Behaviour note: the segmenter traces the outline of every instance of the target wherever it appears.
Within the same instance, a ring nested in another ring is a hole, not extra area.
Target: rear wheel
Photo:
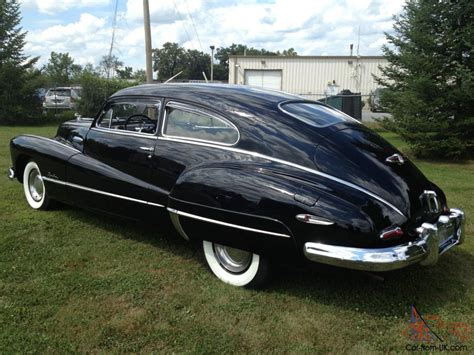
[[[222,281],[234,286],[257,287],[267,280],[269,273],[269,265],[268,260],[260,255],[239,249],[230,247],[207,241],[203,241],[203,249],[206,260],[212,272]]]
[[[23,183],[25,196],[27,201],[31,208],[35,209],[44,210],[48,209],[50,204],[50,200],[47,194],[40,170],[38,166],[34,161],[30,161],[25,167],[23,174]]]

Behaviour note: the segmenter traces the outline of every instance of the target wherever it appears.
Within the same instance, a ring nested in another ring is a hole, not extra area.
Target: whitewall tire
[[[43,210],[48,208],[50,200],[47,194],[43,179],[42,178],[40,170],[38,166],[34,161],[30,161],[25,167],[23,174],[23,183],[25,196],[27,201],[31,208]]]
[[[203,241],[203,250],[205,258],[212,272],[222,281],[231,285],[236,286],[255,287],[261,285],[267,279],[269,271],[269,264],[267,259],[257,254],[225,246],[207,241]]]

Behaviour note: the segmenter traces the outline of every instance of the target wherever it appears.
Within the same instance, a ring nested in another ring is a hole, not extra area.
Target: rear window
[[[320,104],[304,102],[292,102],[288,103],[285,103],[280,106],[283,111],[292,116],[310,125],[317,127],[325,127],[339,123],[354,120],[350,116],[338,111]]]
[[[69,89],[58,89],[54,90],[49,90],[47,96],[71,96],[71,90]]]

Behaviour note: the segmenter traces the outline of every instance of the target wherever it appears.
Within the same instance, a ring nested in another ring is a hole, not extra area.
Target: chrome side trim
[[[263,230],[248,227],[240,225],[225,222],[196,215],[181,211],[175,209],[167,208],[168,211],[177,215],[182,216],[207,222],[211,223],[225,226],[238,229],[264,234],[282,237],[287,238],[291,238],[291,235],[284,234]]]
[[[209,143],[213,146],[220,146],[228,147],[236,145],[240,140],[241,135],[239,129],[234,124],[224,117],[220,116],[190,105],[174,101],[169,101],[165,107],[163,118],[163,122],[161,126],[161,135],[168,138],[175,139],[186,142],[196,142]],[[166,109],[167,107],[176,108],[189,112],[212,117],[225,122],[231,126],[236,130],[238,134],[237,139],[234,143],[223,143],[205,140],[194,138],[182,137],[170,135],[165,134],[165,130],[167,119],[168,114]]]
[[[295,218],[299,221],[310,224],[321,225],[325,226],[334,225],[335,222],[324,218],[308,214],[297,214]]]
[[[176,229],[177,231],[184,239],[189,241],[190,239],[186,233],[185,232],[180,222],[178,212],[177,214],[178,211],[174,209],[169,208],[167,209],[170,215],[171,220],[173,225]]]
[[[248,155],[263,159],[269,160],[274,162],[289,166],[314,174],[339,183],[357,190],[381,202],[391,208],[399,214],[405,217],[405,215],[395,206],[379,196],[357,185],[331,175],[297,164],[280,159],[264,155],[259,153],[236,148],[202,142],[192,141],[176,138],[159,136],[158,139],[161,140],[171,141],[184,143],[215,148],[219,148],[220,149]]]
[[[160,204],[154,203],[147,201],[133,198],[125,196],[107,192],[100,190],[95,189],[72,183],[70,183],[55,179],[43,176],[43,180],[61,185],[79,189],[111,197],[117,198],[134,202],[153,206],[160,207],[164,208],[165,206]]]
[[[107,133],[109,133],[126,136],[130,136],[144,138],[156,140],[157,136],[154,134],[137,133],[131,132],[122,131],[115,129],[110,129],[95,127],[91,127],[91,130]]]

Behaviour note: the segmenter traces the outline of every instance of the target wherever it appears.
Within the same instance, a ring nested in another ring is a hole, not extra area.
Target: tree
[[[382,76],[376,79],[379,84],[388,88],[382,96],[382,105],[387,107],[393,115],[393,119],[383,121],[387,127],[399,133],[409,144],[415,156],[437,158],[455,158],[472,157],[474,149],[474,58],[472,54],[474,34],[474,3],[468,0],[448,1],[420,0],[408,0],[401,15],[395,17],[394,34],[386,34],[389,45],[383,46],[382,50],[389,63],[387,67],[381,67]]]
[[[163,44],[162,49],[153,49],[153,69],[158,72],[158,78],[162,80],[166,80],[180,72],[185,70],[187,61],[186,54],[185,50],[176,43],[167,42]]]
[[[20,6],[17,0],[0,0],[0,122],[5,123],[15,123],[22,119],[26,119],[33,118],[40,111],[40,103],[31,84],[37,80],[39,75],[38,71],[33,68],[39,57],[30,58],[24,54],[25,38],[26,34],[19,25],[21,21],[20,10]]]
[[[107,79],[115,77],[115,72],[116,74],[117,70],[123,66],[123,62],[119,60],[116,56],[112,55],[113,56],[105,55],[107,56],[103,56],[99,66],[106,77]]]
[[[80,65],[74,64],[74,59],[67,53],[57,53],[53,51],[50,55],[50,59],[43,69],[44,73],[47,77],[50,85],[53,86],[66,86],[71,84],[72,80],[80,75],[82,68]]]
[[[282,57],[283,56],[296,56],[298,55],[294,48],[290,48],[286,50],[283,50],[282,54],[281,52]]]
[[[227,80],[229,70],[228,65],[229,55],[251,55],[274,56],[297,56],[297,52],[292,48],[287,49],[282,52],[278,51],[275,52],[264,49],[258,49],[242,44],[233,44],[228,47],[223,47],[217,48],[216,52],[215,57],[220,63],[216,66],[214,70],[214,77],[218,80]]]
[[[182,77],[185,79],[203,80],[204,78],[202,73],[205,72],[207,78],[210,78],[210,55],[209,55],[197,50],[187,50],[185,57],[185,68]]]
[[[126,66],[122,69],[118,68],[116,71],[118,78],[123,79],[132,79],[133,77],[133,68],[128,66]]]
[[[145,70],[141,69],[137,69],[133,74],[133,79],[140,83],[146,82],[146,74]]]

